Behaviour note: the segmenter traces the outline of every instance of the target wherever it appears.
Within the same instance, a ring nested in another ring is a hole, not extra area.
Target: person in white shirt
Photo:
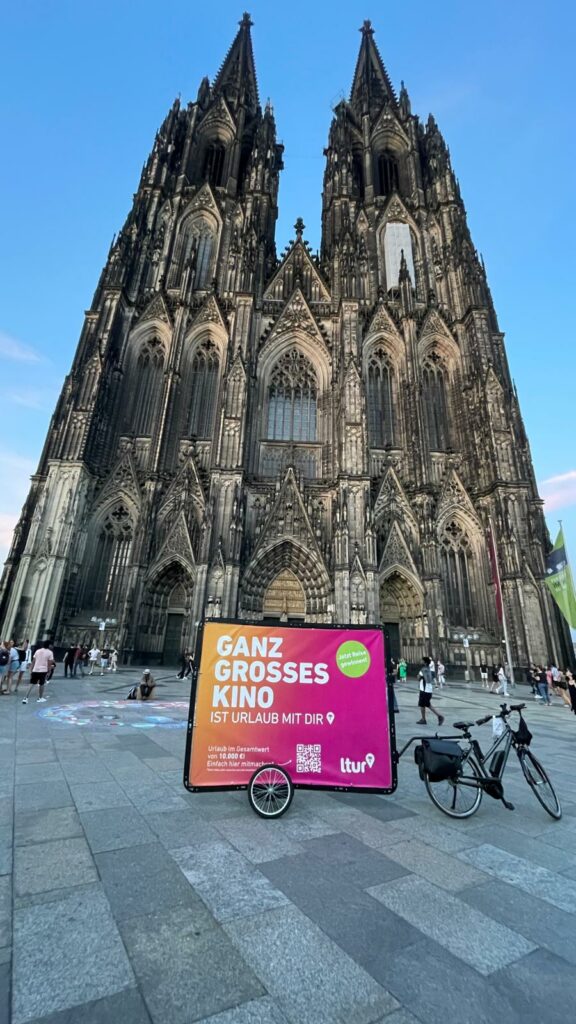
[[[46,698],[43,695],[44,687],[47,675],[51,669],[53,669],[55,663],[53,654],[45,642],[41,642],[32,659],[32,667],[30,685],[27,693],[22,703],[27,704],[31,691],[35,685],[39,685],[39,696],[36,702],[45,702]]]
[[[440,688],[443,688],[445,681],[445,666],[439,659],[436,668],[436,677]]]
[[[498,669],[498,685],[495,691],[497,693],[502,693],[505,697],[509,697],[508,688],[508,682],[506,674],[502,665],[500,665]]]
[[[92,675],[95,668],[99,665],[101,657],[101,653],[96,645],[89,651],[89,670],[88,674]]]

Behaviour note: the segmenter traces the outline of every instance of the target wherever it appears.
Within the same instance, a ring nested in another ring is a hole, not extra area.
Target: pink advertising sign
[[[383,631],[376,627],[295,627],[280,625],[256,625],[218,620],[205,623],[197,669],[197,681],[192,700],[185,782],[190,789],[223,788],[247,785],[254,771],[263,764],[272,763],[284,766],[295,786],[366,789],[392,792],[396,785],[393,720],[388,702]]]

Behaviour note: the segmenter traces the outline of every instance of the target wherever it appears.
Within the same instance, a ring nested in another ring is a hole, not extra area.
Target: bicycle
[[[526,707],[525,703],[513,705],[502,704],[499,715],[489,715],[472,722],[454,722],[453,727],[460,731],[460,735],[431,739],[415,736],[410,739],[398,754],[398,760],[414,741],[423,741],[414,751],[415,759],[431,800],[442,812],[453,818],[468,818],[478,810],[484,793],[502,802],[507,809],[514,810],[514,805],[505,799],[502,779],[512,746],[517,754],[525,779],[539,802],[552,818],[559,820],[562,815],[561,805],[546,771],[528,747],[532,737],[521,712]],[[494,717],[503,721],[502,733],[498,735],[485,755],[478,741],[471,736],[470,729],[490,722]],[[512,713],[519,713],[518,729],[514,732],[507,720]],[[462,741],[469,741],[467,746],[462,746]]]

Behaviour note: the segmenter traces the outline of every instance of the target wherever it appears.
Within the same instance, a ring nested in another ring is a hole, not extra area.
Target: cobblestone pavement
[[[23,706],[19,697],[3,697],[0,709],[0,1020],[49,1024],[182,1024],[199,1021],[215,1024],[409,1024],[562,1022],[573,1019],[576,1002],[576,717],[559,705],[539,707],[521,686],[515,696],[528,701],[527,721],[534,734],[533,747],[549,770],[563,802],[564,818],[555,823],[539,806],[511,759],[507,775],[507,796],[517,807],[513,813],[486,797],[477,815],[465,823],[449,820],[431,805],[410,754],[400,764],[398,791],[392,797],[297,791],[290,812],[279,821],[263,822],[250,811],[245,793],[189,794],[181,786],[188,686],[166,674],[156,707],[122,703],[134,673],[86,680],[54,680],[48,703]],[[496,707],[498,698],[461,684],[447,687],[438,701],[449,721]],[[398,741],[418,731],[415,686],[399,689]]]

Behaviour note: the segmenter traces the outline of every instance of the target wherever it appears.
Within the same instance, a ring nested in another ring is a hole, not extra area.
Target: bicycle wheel
[[[287,811],[293,798],[294,788],[289,775],[283,768],[273,764],[269,764],[260,767],[254,773],[250,780],[248,788],[248,796],[250,804],[255,813],[264,818],[278,818]]]
[[[424,780],[427,791],[432,801],[442,812],[451,817],[462,819],[472,816],[479,808],[483,795],[483,790],[480,783],[481,773],[473,761],[467,759],[463,764],[456,779],[449,779],[438,782],[432,782],[426,773]]]
[[[518,751],[519,760],[526,780],[539,802],[550,816],[558,821],[562,816],[562,809],[553,787],[544,768],[528,748],[524,748]]]

